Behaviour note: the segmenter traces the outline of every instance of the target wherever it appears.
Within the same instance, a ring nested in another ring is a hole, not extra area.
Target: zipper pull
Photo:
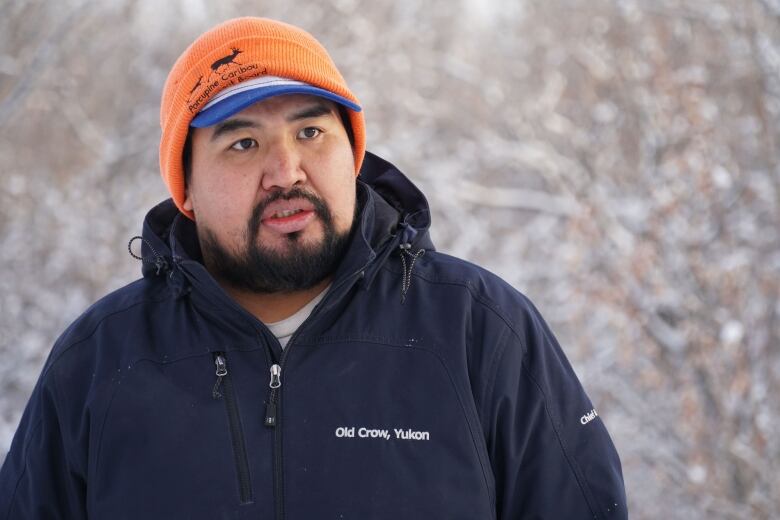
[[[275,427],[277,422],[276,397],[277,393],[276,391],[281,385],[281,368],[279,364],[275,364],[270,367],[271,377],[269,385],[272,390],[269,397],[266,410],[265,425],[269,427]]]
[[[220,354],[215,357],[216,373],[217,379],[212,391],[212,396],[214,399],[218,399],[222,397],[222,395],[219,391],[219,387],[222,381],[223,377],[227,375],[226,362],[224,356]]]
[[[271,378],[269,386],[273,389],[279,388],[281,385],[281,378],[280,380],[281,372],[281,367],[277,364],[273,364],[270,369],[271,374]]]

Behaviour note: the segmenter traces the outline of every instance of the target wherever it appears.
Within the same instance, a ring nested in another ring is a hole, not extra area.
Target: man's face
[[[184,207],[194,213],[205,264],[212,274],[236,288],[258,292],[277,292],[309,288],[333,273],[344,251],[355,216],[356,179],[351,145],[335,104],[322,98],[305,95],[283,95],[261,101],[211,127],[193,130],[191,173]]]

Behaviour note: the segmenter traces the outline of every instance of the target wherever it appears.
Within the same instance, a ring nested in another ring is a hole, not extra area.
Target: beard
[[[337,232],[334,226],[332,213],[322,199],[299,188],[294,188],[286,192],[276,192],[256,206],[247,224],[245,234],[246,242],[242,250],[237,253],[231,252],[218,241],[214,232],[207,228],[197,228],[204,260],[212,275],[237,289],[257,293],[273,293],[297,291],[311,288],[335,272],[347,248],[358,210],[357,204],[350,229],[341,233]],[[262,215],[267,205],[277,200],[288,200],[300,197],[311,202],[324,230],[322,241],[304,242],[300,231],[284,235],[286,245],[279,250],[266,247],[258,240]]]

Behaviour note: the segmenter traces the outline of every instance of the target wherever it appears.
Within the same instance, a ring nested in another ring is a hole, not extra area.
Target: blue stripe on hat
[[[324,89],[305,84],[303,85],[292,85],[262,86],[232,95],[199,112],[190,123],[190,127],[201,128],[208,127],[216,124],[239,112],[255,103],[274,96],[290,94],[307,94],[322,97],[340,104],[356,112],[361,112],[361,107],[348,99]]]

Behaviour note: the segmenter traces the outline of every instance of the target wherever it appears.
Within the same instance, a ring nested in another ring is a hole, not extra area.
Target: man
[[[324,49],[303,30],[267,19],[243,18],[223,23],[198,38],[176,62],[165,84],[161,110],[161,173],[173,197],[149,211],[143,230],[143,278],[101,300],[73,324],[55,344],[25,412],[0,477],[0,518],[138,518],[413,519],[626,518],[626,502],[619,460],[605,428],[548,327],[531,303],[499,278],[475,266],[435,251],[428,235],[430,214],[423,194],[391,164],[365,151],[364,118],[359,104]]]

